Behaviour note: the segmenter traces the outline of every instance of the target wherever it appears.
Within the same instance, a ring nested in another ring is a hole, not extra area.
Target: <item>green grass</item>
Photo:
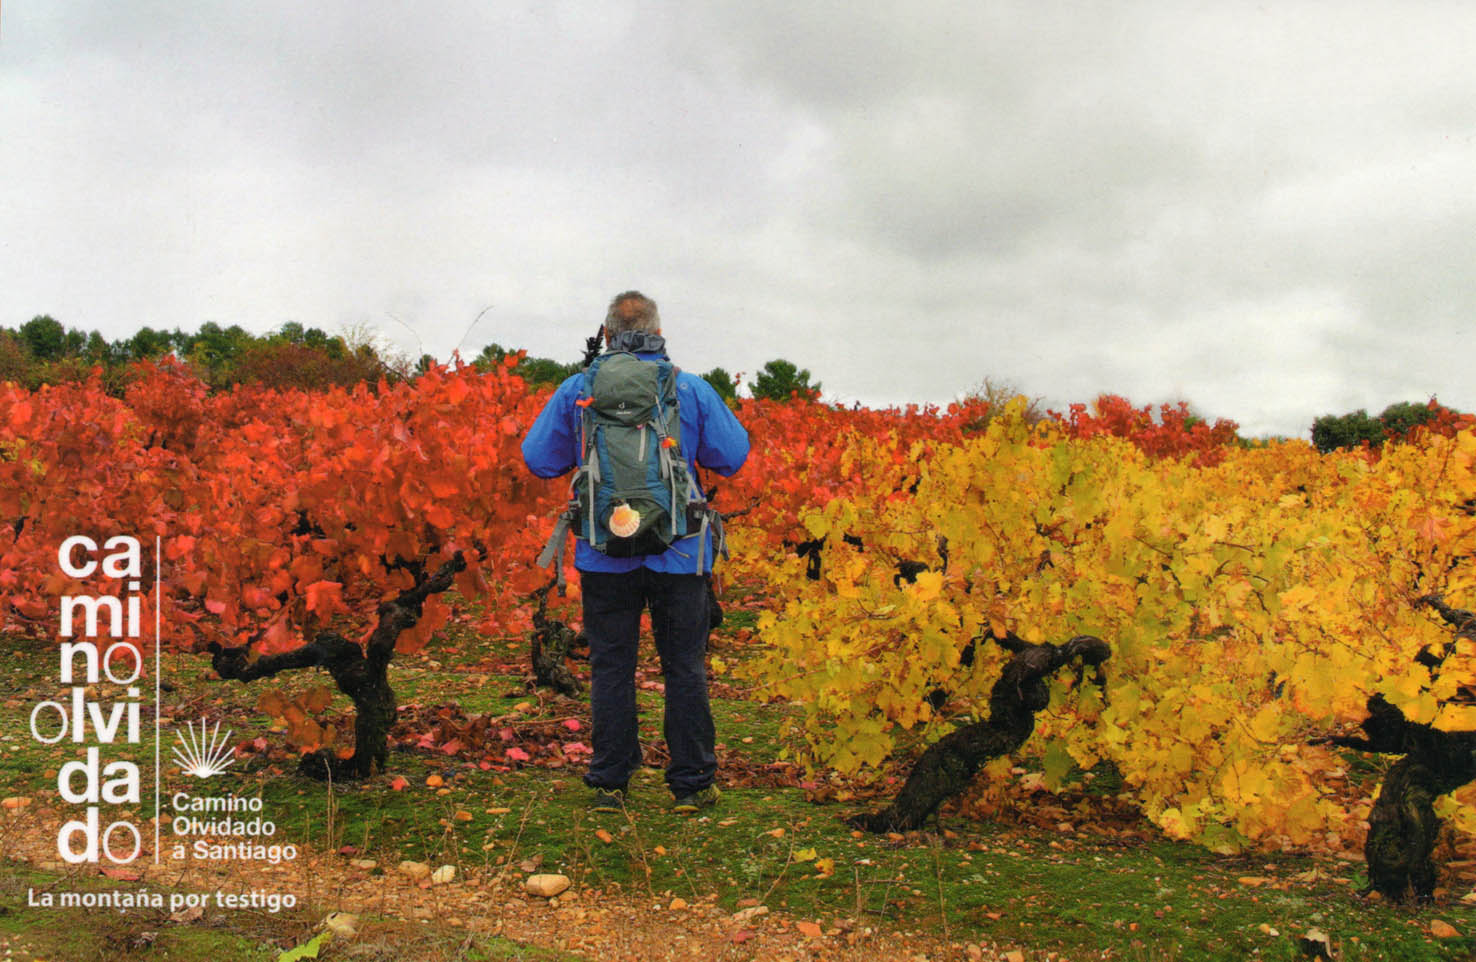
[[[672,814],[659,770],[645,769],[634,779],[625,815],[591,815],[577,765],[557,770],[533,766],[505,773],[483,771],[472,760],[423,751],[396,751],[387,774],[360,784],[323,785],[293,776],[289,758],[250,756],[210,783],[211,792],[261,797],[281,839],[330,853],[351,845],[349,857],[376,859],[381,874],[405,859],[458,866],[460,873],[521,879],[530,869],[567,873],[578,885],[658,899],[715,900],[730,911],[756,902],[805,920],[887,926],[1077,958],[1146,960],[1299,959],[1295,938],[1313,926],[1329,933],[1340,959],[1464,959],[1476,952],[1476,908],[1449,898],[1435,908],[1415,910],[1368,903],[1353,895],[1361,880],[1361,864],[1290,857],[1223,857],[1164,839],[1143,824],[1097,835],[1083,817],[1076,832],[1052,832],[1004,817],[991,823],[946,816],[932,831],[899,838],[857,837],[842,820],[858,803],[813,805],[797,787],[728,782],[721,805],[692,817]],[[146,915],[109,915],[99,923],[25,905],[26,888],[55,882],[33,869],[8,864],[0,874],[0,936],[19,958],[116,959],[147,931],[156,931],[147,958],[270,959],[310,937],[322,913],[316,905],[274,919],[234,912],[187,927]],[[531,692],[502,663],[520,661],[526,650],[494,642],[491,659],[464,635],[443,656],[433,644],[422,656],[398,659],[390,671],[402,704],[460,704],[467,714],[509,715],[519,702],[534,706],[522,718],[551,725],[571,716],[588,722],[585,703]],[[57,767],[77,754],[72,745],[39,746],[26,731],[32,706],[59,693],[54,648],[12,640],[0,650],[0,793],[55,801]],[[254,707],[260,687],[210,682],[202,658],[170,655],[164,674],[175,687],[164,707],[182,723],[202,716],[222,720],[238,739],[261,735],[279,746],[283,738]],[[387,959],[560,959],[507,941],[472,939],[448,927],[381,920],[365,928],[364,957],[378,938]],[[731,779],[776,759],[780,726],[790,708],[748,702],[737,689],[719,685],[713,708]],[[642,689],[643,729],[649,744],[660,735],[661,696]],[[289,692],[324,683],[326,676],[305,672],[281,680]],[[1426,933],[1437,917],[1467,935],[1438,941]],[[1093,772],[1095,792],[1113,791],[1112,772]],[[132,754],[152,774],[152,738]],[[746,612],[730,611],[725,638],[744,624]],[[741,656],[741,647],[725,640],[718,645],[726,661]],[[407,779],[403,791],[391,790],[391,775]],[[171,774],[170,788],[186,788],[182,775]],[[108,758],[126,757],[122,746],[111,746]]]

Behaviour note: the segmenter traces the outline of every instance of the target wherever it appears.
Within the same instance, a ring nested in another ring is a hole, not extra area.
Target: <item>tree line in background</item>
[[[0,327],[0,382],[10,381],[30,389],[88,378],[94,368],[101,368],[104,388],[115,395],[125,387],[131,363],[173,355],[189,366],[212,391],[248,382],[268,387],[315,389],[383,380],[393,383],[417,377],[435,362],[428,353],[415,361],[378,343],[372,334],[361,331],[338,336],[291,321],[268,333],[256,336],[237,325],[226,327],[207,321],[194,332],[156,330],[145,325],[130,337],[109,341],[98,332],[68,328],[48,315],[39,315],[17,328]],[[1386,441],[1403,439],[1420,428],[1447,433],[1476,421],[1472,416],[1441,405],[1432,398],[1427,403],[1401,402],[1389,405],[1375,418],[1364,410],[1319,416],[1311,426],[1311,442],[1321,452],[1366,445],[1376,449]],[[777,359],[769,361],[746,386],[752,398],[818,401],[822,385],[790,361]],[[530,355],[492,343],[483,348],[471,363],[483,371],[516,355],[513,371],[530,385],[557,384],[581,369],[580,361],[562,362]],[[739,379],[719,366],[701,375],[726,399],[736,402]]]
[[[69,328],[47,315],[37,316],[16,329],[0,327],[0,381],[10,381],[34,390],[42,385],[85,380],[96,367],[101,369],[104,388],[115,395],[126,385],[129,365],[173,355],[183,362],[213,391],[241,383],[259,383],[273,388],[345,386],[386,377],[393,382],[413,373],[403,359],[385,357],[369,338],[344,337],[289,321],[266,335],[255,335],[236,325],[224,328],[208,321],[191,333],[142,327],[133,336],[110,341],[98,333]]]
[[[370,333],[332,334],[291,321],[264,335],[253,334],[236,325],[225,327],[207,321],[194,332],[158,330],[145,326],[129,337],[110,341],[98,332],[69,328],[48,315],[39,315],[17,328],[0,327],[0,382],[12,382],[33,390],[41,386],[87,379],[95,368],[102,368],[104,388],[114,395],[123,389],[131,363],[173,355],[189,366],[212,391],[252,382],[271,388],[318,389],[384,379],[391,383],[418,377],[436,360],[427,354],[414,361],[380,345]],[[530,385],[557,384],[582,369],[581,363],[534,357],[493,343],[485,347],[471,363],[481,371],[517,356],[513,371]],[[752,397],[783,400],[793,397],[816,401],[821,385],[810,381],[810,373],[781,358],[768,362],[748,386]],[[738,378],[719,366],[702,375],[725,399],[736,400]]]
[[[1427,403],[1401,402],[1389,405],[1376,418],[1363,409],[1341,415],[1324,415],[1315,420],[1311,429],[1311,441],[1319,452],[1326,453],[1335,449],[1360,447],[1366,444],[1371,448],[1378,448],[1387,441],[1404,440],[1418,429],[1432,430],[1443,434],[1451,434],[1454,430],[1470,426],[1476,418],[1440,404],[1433,397]]]

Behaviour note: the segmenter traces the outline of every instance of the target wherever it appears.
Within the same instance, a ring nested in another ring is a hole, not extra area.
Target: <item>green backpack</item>
[[[679,409],[676,388],[676,369],[667,359],[644,361],[632,353],[614,352],[599,356],[585,371],[582,397],[576,402],[583,410],[581,461],[573,480],[573,496],[580,509],[579,535],[596,549],[616,558],[663,553],[675,540],[688,534],[687,508],[694,489],[681,449]]]
[[[546,567],[562,549],[566,533],[571,530],[597,550],[616,558],[662,554],[678,539],[705,531],[715,520],[695,479],[691,475],[681,444],[681,425],[677,391],[677,368],[667,359],[643,360],[629,351],[613,350],[595,358],[585,370],[578,405],[582,409],[580,460],[572,481],[570,504],[537,564]],[[699,546],[698,571],[705,563]]]

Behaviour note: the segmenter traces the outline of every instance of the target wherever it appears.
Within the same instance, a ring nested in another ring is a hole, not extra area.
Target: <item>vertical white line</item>
[[[155,762],[155,803],[154,860],[155,864],[160,864],[161,810],[161,765],[160,760],[162,696],[161,653],[161,537],[156,534],[155,555],[155,704],[155,744],[154,748]]]

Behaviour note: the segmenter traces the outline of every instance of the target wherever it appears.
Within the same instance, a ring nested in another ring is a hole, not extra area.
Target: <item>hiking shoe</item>
[[[612,789],[596,788],[588,806],[589,812],[604,813],[618,813],[624,811],[626,794],[624,789]]]
[[[695,792],[675,797],[671,811],[680,814],[689,814],[717,804],[721,796],[719,789],[714,785],[710,785]]]

